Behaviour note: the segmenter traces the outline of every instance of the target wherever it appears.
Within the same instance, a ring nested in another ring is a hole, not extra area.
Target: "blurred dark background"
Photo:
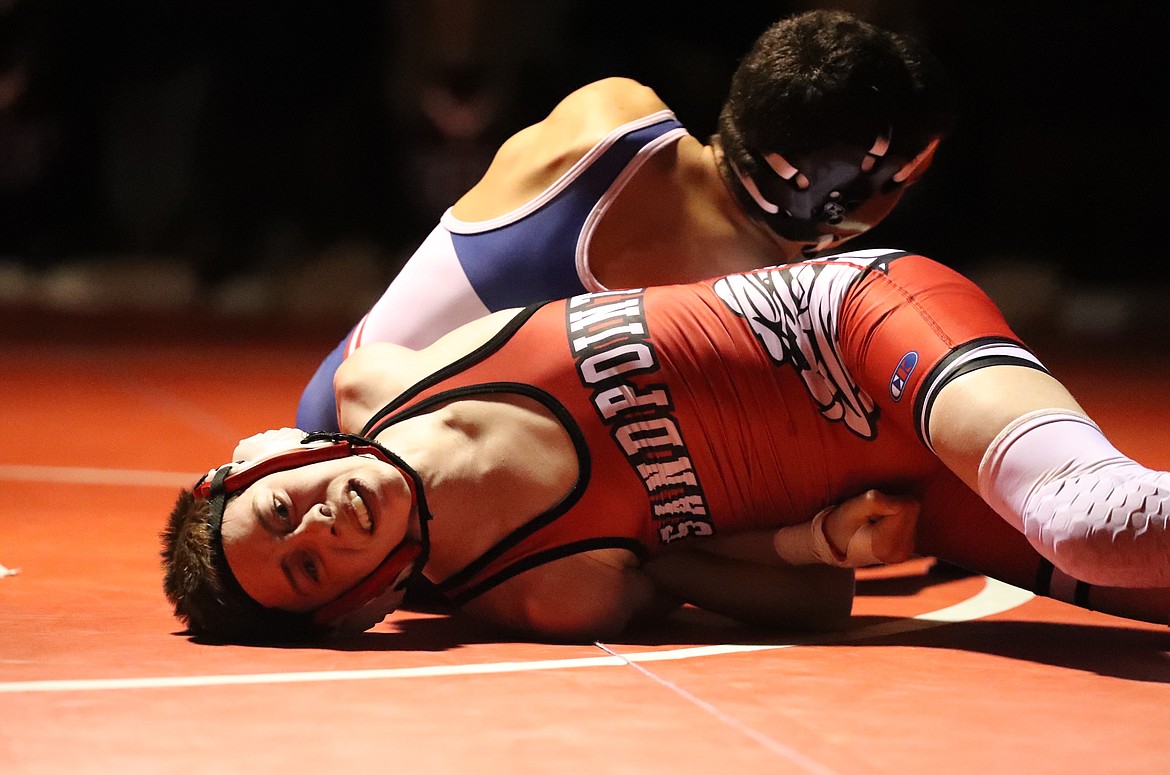
[[[365,309],[445,209],[480,176],[501,140],[540,118],[568,91],[599,76],[626,75],[650,84],[700,138],[711,133],[731,72],[756,35],[781,15],[814,7],[845,7],[883,26],[913,33],[928,42],[955,79],[962,107],[958,129],[941,149],[931,172],[886,222],[850,245],[908,247],[946,262],[982,281],[1017,325],[1075,334],[1135,329],[1170,336],[1165,314],[1170,277],[1160,219],[1168,217],[1165,29],[1157,1],[905,0],[723,3],[684,13],[679,3],[566,0],[399,0],[388,2],[220,2],[210,0],[0,0],[0,304],[9,311],[192,310],[221,315],[299,315],[340,333]]]

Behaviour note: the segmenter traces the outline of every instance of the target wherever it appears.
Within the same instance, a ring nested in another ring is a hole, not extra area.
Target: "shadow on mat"
[[[824,646],[903,646],[967,651],[1083,671],[1103,676],[1152,683],[1170,683],[1170,630],[1150,630],[1119,626],[1017,621],[983,621],[978,620],[943,625],[927,629],[846,641],[823,640]],[[900,621],[886,617],[856,617],[855,624],[864,627]]]
[[[1093,625],[1066,623],[980,620],[945,623],[902,617],[857,615],[851,619],[848,629],[830,633],[771,630],[748,626],[698,608],[685,607],[660,620],[632,625],[620,638],[606,642],[619,653],[634,648],[686,648],[722,645],[892,647],[936,648],[987,654],[1142,682],[1170,683],[1170,629],[1143,629],[1144,625]],[[425,593],[408,598],[408,607],[368,633],[305,643],[265,644],[271,648],[320,649],[350,652],[446,652],[473,645],[541,643],[463,614],[436,596]],[[894,574],[857,579],[858,596],[911,597],[928,587],[972,574],[946,565],[923,572],[910,565],[904,570],[894,567]],[[591,644],[565,644],[578,649]]]
[[[1170,631],[1142,629],[1119,626],[1017,621],[975,621],[938,624],[907,618],[858,615],[847,630],[816,635],[798,632],[783,633],[744,626],[697,609],[685,609],[662,621],[632,628],[620,638],[606,642],[618,654],[640,648],[685,648],[728,645],[878,648],[887,647],[932,648],[972,652],[1060,667],[1120,679],[1153,683],[1170,683]],[[532,642],[457,613],[452,615],[398,617],[378,629],[359,635],[309,643],[270,646],[278,648],[306,648],[345,651],[393,652],[398,651],[445,652],[479,644],[521,644]],[[568,659],[587,657],[579,650],[590,644],[575,643]]]

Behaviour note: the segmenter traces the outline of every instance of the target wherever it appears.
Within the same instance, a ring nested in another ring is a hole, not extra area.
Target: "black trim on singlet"
[[[509,550],[563,515],[579,501],[589,485],[592,469],[590,452],[584,436],[572,414],[550,393],[527,383],[501,382],[478,383],[442,391],[418,401],[415,405],[402,409],[403,405],[422,392],[470,368],[499,350],[537,311],[551,302],[544,302],[526,307],[481,346],[416,383],[379,410],[364,426],[362,436],[373,436],[391,425],[429,411],[436,405],[469,396],[509,393],[531,398],[549,410],[569,435],[578,459],[578,477],[570,491],[555,505],[514,530],[469,564],[441,582],[432,584],[444,597],[447,590],[459,586]],[[587,539],[541,552],[516,562],[456,597],[460,601],[470,599],[512,576],[548,561],[592,549],[623,548],[634,552],[640,560],[646,557],[646,549],[638,540],[621,537]]]
[[[644,546],[635,539],[620,537],[597,537],[574,542],[532,554],[510,565],[450,599],[455,605],[461,605],[506,581],[524,572],[553,561],[588,551],[616,548],[629,550],[638,558],[639,562],[644,562],[648,555]],[[439,585],[441,591],[453,586],[445,582]]]
[[[877,271],[888,274],[881,266],[905,257],[912,256],[923,257],[919,254],[911,251],[896,249],[890,249],[877,256],[854,257],[849,255],[850,251],[845,251],[841,253],[824,257],[827,259],[842,258],[847,262],[856,263],[866,262],[865,272]]]
[[[554,506],[515,529],[469,564],[436,585],[441,592],[460,585],[516,545],[562,516],[578,502],[586,490],[591,479],[592,467],[590,452],[584,435],[570,412],[553,396],[545,391],[525,383],[495,382],[467,385],[434,394],[393,416],[385,418],[388,422],[377,428],[377,432],[406,419],[431,411],[436,405],[466,397],[499,394],[511,394],[532,398],[551,412],[570,438],[578,459],[578,477],[570,491]]]
[[[371,417],[363,427],[361,435],[369,438],[372,429],[384,418],[425,390],[467,369],[491,355],[501,348],[523,324],[527,322],[538,310],[550,302],[544,302],[526,307],[518,313],[486,342],[465,355],[430,374],[401,393]]]
[[[849,280],[843,296],[848,296],[859,285],[874,273],[880,273],[888,278],[889,274],[886,267],[894,261],[910,256],[919,256],[919,254],[903,250],[891,250],[878,256],[860,257],[851,256],[850,251],[808,259],[803,262],[816,266],[847,265],[860,268],[855,276]],[[788,268],[788,265],[782,265],[765,270],[754,270],[757,272]]]
[[[978,357],[953,370],[938,384],[934,384],[953,362],[969,354],[973,350],[990,345],[1007,345],[1031,352],[1018,341],[1006,337],[988,336],[966,342],[949,352],[924,378],[918,390],[913,413],[916,434],[929,449],[933,449],[928,438],[930,416],[934,401],[943,388],[957,377],[991,366],[1004,365],[1025,366],[1048,374],[1047,369],[1038,363],[1025,359],[999,354]]]
[[[848,251],[805,261],[809,263],[837,264],[856,266],[864,264],[854,278],[849,281],[846,291],[846,296],[857,285],[861,283],[873,273],[880,273],[888,277],[888,265],[899,259],[912,256],[922,257],[919,254],[903,250],[891,250],[878,256],[855,257]]]

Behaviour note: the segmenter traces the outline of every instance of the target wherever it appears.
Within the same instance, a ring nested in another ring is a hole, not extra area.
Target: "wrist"
[[[835,505],[822,510],[811,521],[780,528],[773,535],[773,548],[782,561],[791,565],[824,564],[843,568],[846,563],[846,555],[835,548],[825,534],[825,521],[835,509]]]
[[[825,529],[825,524],[830,514],[835,510],[837,506],[830,506],[819,512],[809,524],[810,538],[813,552],[818,561],[824,564],[840,567],[847,567],[847,553],[837,549],[829,539]]]

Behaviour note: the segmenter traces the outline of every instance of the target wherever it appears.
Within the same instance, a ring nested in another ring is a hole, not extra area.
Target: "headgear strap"
[[[938,143],[937,137],[912,159],[890,154],[892,131],[888,129],[876,137],[867,149],[843,145],[819,148],[797,157],[787,157],[777,152],[762,154],[747,150],[755,165],[755,171],[750,175],[737,164],[732,154],[724,152],[724,158],[732,174],[733,189],[746,207],[759,209],[762,220],[779,236],[789,241],[806,244],[805,253],[828,249],[875,225],[889,208],[875,208],[875,213],[866,213],[867,206],[896,191],[922,173],[929,164]]]

